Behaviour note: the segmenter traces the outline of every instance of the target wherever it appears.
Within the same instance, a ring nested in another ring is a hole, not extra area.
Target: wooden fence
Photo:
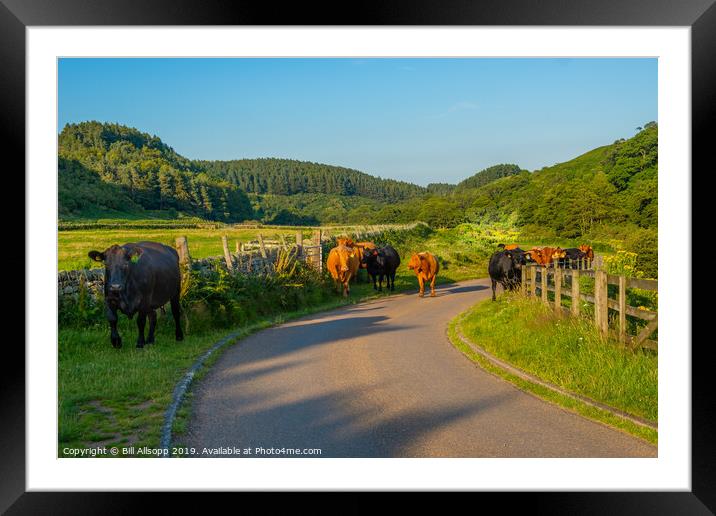
[[[565,269],[553,266],[531,265],[522,268],[521,294],[537,299],[548,305],[553,304],[556,315],[566,313],[580,317],[580,302],[585,301],[594,305],[594,323],[603,335],[611,335],[627,346],[633,348],[640,347],[657,350],[658,342],[649,338],[658,327],[658,312],[634,307],[626,304],[626,290],[632,288],[650,291],[658,291],[658,280],[630,278],[624,276],[608,274],[602,270]],[[636,335],[630,335],[627,331],[627,315],[648,322]],[[582,276],[594,278],[594,296],[580,291],[580,280]],[[617,322],[615,331],[609,328],[609,309],[617,313]],[[618,286],[616,299],[610,298],[608,285]],[[561,305],[564,297],[570,298],[572,305],[568,307]],[[555,295],[553,301],[549,300],[548,291]]]
[[[235,241],[235,252],[231,253],[227,236],[221,236],[224,263],[229,271],[240,269],[243,263],[247,261],[249,271],[251,270],[252,256],[257,253],[260,255],[259,261],[263,262],[270,261],[276,255],[278,250],[285,250],[296,249],[296,258],[314,267],[321,273],[323,266],[323,257],[321,241],[323,237],[321,230],[313,230],[312,239],[307,241],[303,239],[302,231],[297,231],[294,239],[289,243],[284,235],[279,235],[279,240],[269,240],[264,238],[262,234],[258,234],[256,241],[241,242]],[[176,247],[181,265],[185,266],[192,263],[188,245],[188,240],[186,236],[176,237]]]

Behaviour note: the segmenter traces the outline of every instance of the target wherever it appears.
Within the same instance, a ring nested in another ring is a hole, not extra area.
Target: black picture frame
[[[691,26],[692,60],[692,170],[711,170],[707,160],[709,144],[707,129],[712,123],[716,109],[716,67],[714,61],[716,46],[716,0],[600,0],[543,0],[539,2],[498,0],[429,2],[424,0],[361,3],[347,14],[342,4],[326,10],[321,4],[289,3],[279,9],[270,3],[216,0],[128,0],[121,2],[110,0],[0,0],[0,119],[2,123],[2,154],[14,157],[12,177],[17,191],[24,192],[25,148],[25,30],[27,26],[120,25],[442,25],[661,26]],[[716,510],[716,471],[714,400],[707,340],[692,348],[692,490],[688,492],[484,493],[495,501],[525,504],[531,512],[582,514],[709,514]],[[0,385],[2,400],[0,407],[0,510],[13,514],[107,514],[146,509],[146,493],[26,493],[25,485],[25,355],[23,347],[6,341]],[[10,229],[15,252],[5,254],[5,265],[28,274],[18,243],[26,241],[25,226],[15,223]],[[17,273],[6,279],[6,293],[10,289],[15,310],[24,310],[24,284]],[[183,493],[164,493],[165,512],[174,507],[190,508]]]

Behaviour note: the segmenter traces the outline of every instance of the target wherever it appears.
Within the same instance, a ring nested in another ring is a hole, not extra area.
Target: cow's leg
[[[183,333],[181,328],[180,319],[180,307],[179,298],[180,297],[176,296],[171,299],[171,309],[172,313],[175,323],[175,337],[177,341],[183,341]]]
[[[145,343],[149,344],[154,343],[155,339],[155,332],[157,317],[155,310],[151,310],[148,314],[149,322],[149,329],[147,338]]]
[[[380,272],[379,277],[378,290],[381,291],[382,291],[382,285],[384,278],[384,274]]]
[[[396,273],[394,272],[390,275],[391,281],[391,283],[390,290],[393,291],[395,290],[394,284],[395,276]]]
[[[343,285],[343,297],[348,297],[350,293],[350,288],[349,286],[350,278],[348,278]]]
[[[110,308],[108,305],[106,308],[106,316],[108,320],[110,326],[111,336],[111,343],[113,347],[118,348],[122,348],[122,341],[120,336],[117,330],[117,320],[118,320],[116,308]]]
[[[432,297],[436,297],[435,289],[436,275],[434,275],[431,281],[430,286],[431,293],[430,296]]]
[[[141,311],[138,314],[137,322],[138,332],[138,337],[136,347],[139,348],[143,348],[145,343],[144,331],[147,317],[147,312]]]
[[[374,289],[374,290],[378,290],[377,285],[377,281],[376,283],[377,276],[376,274],[372,274],[371,276],[372,278]]]
[[[425,285],[424,280],[422,276],[418,276],[419,286],[419,297],[424,297],[424,291]]]
[[[497,281],[494,279],[491,280],[492,297],[492,301],[495,301],[496,299],[496,287]]]

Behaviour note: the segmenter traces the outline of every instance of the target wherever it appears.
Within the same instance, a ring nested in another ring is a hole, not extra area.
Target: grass
[[[145,240],[160,242],[174,247],[178,236],[187,236],[191,256],[196,259],[223,255],[221,236],[227,235],[231,252],[235,251],[235,241],[245,242],[257,239],[257,235],[261,232],[266,239],[278,238],[279,234],[295,236],[295,230],[269,229],[253,229],[228,227],[216,229],[198,228],[167,229],[163,228],[143,229],[107,229],[58,231],[58,270],[71,270],[98,267],[102,265],[89,259],[87,253],[92,250],[103,250],[112,245]],[[303,235],[309,239],[310,229]]]
[[[587,320],[567,318],[556,318],[551,310],[541,304],[513,295],[504,295],[494,302],[487,300],[476,305],[453,321],[449,330],[451,339],[456,347],[486,369],[533,393],[593,419],[607,423],[653,443],[657,441],[658,433],[625,420],[609,413],[517,378],[494,366],[457,339],[457,325],[465,336],[495,356],[555,385],[648,420],[656,421],[658,412],[658,380],[657,355],[647,351],[630,351],[604,340]]]

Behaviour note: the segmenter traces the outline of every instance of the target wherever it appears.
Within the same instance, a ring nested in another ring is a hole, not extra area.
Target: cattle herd
[[[337,238],[337,244],[329,253],[327,261],[327,268],[338,288],[342,290],[344,298],[350,294],[350,283],[352,279],[356,279],[359,268],[364,268],[372,280],[374,289],[381,291],[384,278],[386,282],[386,288],[394,292],[396,272],[401,262],[399,254],[392,246],[388,245],[379,248],[372,242],[355,242],[349,238]],[[439,269],[439,264],[435,256],[428,252],[412,254],[408,266],[416,275],[420,287],[419,296],[423,297],[426,282],[430,285],[431,297],[435,296],[435,282]]]
[[[492,300],[496,299],[495,292],[497,283],[501,284],[505,290],[515,290],[521,285],[522,267],[532,263],[543,266],[555,266],[561,268],[582,268],[585,262],[589,264],[594,258],[594,253],[592,247],[587,245],[581,245],[577,248],[543,247],[534,247],[529,250],[523,250],[516,244],[499,244],[496,252],[491,256],[488,267],[488,271],[491,279],[492,293]]]
[[[169,302],[175,323],[175,336],[178,341],[183,339],[180,323],[180,306],[181,276],[177,251],[170,247],[153,241],[111,246],[103,252],[94,251],[88,252],[89,258],[105,264],[104,292],[106,316],[110,326],[110,343],[118,349],[123,344],[117,329],[117,311],[121,312],[131,318],[138,313],[137,325],[139,332],[137,344],[139,348],[154,341],[156,322],[156,310]],[[372,242],[355,242],[349,238],[339,238],[336,245],[329,253],[326,266],[338,289],[347,297],[350,292],[350,283],[357,275],[360,268],[365,269],[372,280],[374,289],[381,290],[385,279],[387,289],[394,291],[396,272],[401,262],[398,252],[390,244],[379,248]],[[582,245],[577,248],[541,247],[524,251],[515,244],[500,244],[489,260],[488,270],[492,283],[492,299],[495,299],[496,284],[500,283],[505,290],[514,290],[521,284],[521,268],[530,263],[563,267],[580,267],[584,260],[593,261],[594,253],[590,246]],[[435,281],[440,268],[437,258],[427,251],[412,254],[407,266],[417,277],[420,297],[424,297],[425,284],[429,284],[431,297],[435,297]],[[144,334],[147,318],[149,322],[149,331],[146,340]]]

